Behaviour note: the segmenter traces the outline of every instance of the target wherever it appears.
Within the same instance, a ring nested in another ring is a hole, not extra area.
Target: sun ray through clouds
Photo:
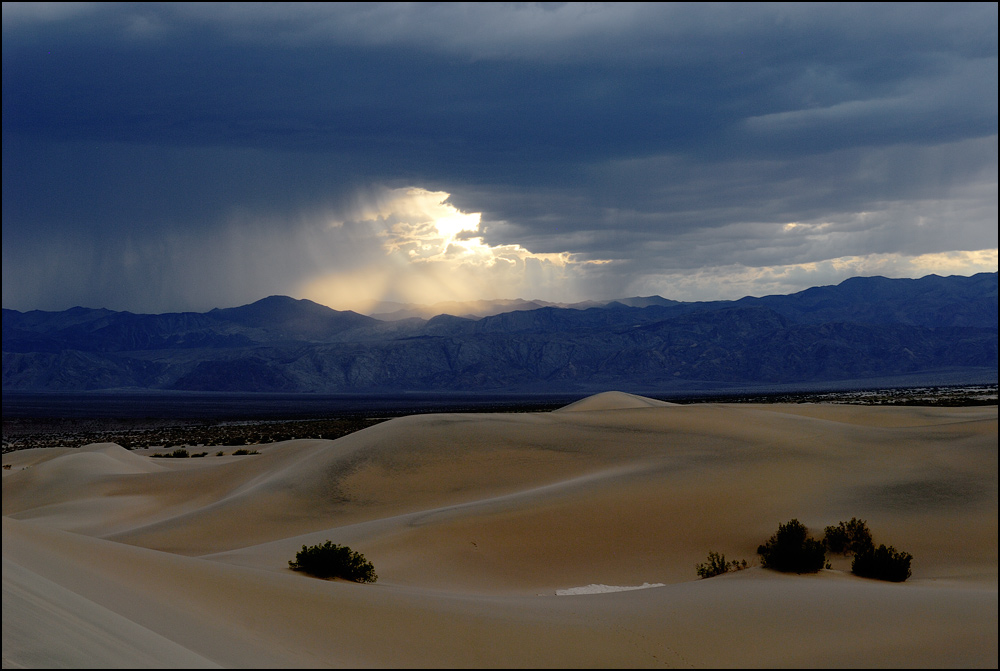
[[[602,260],[580,260],[571,252],[535,253],[518,244],[489,245],[485,240],[481,213],[460,211],[448,201],[450,193],[409,187],[383,191],[361,207],[350,218],[330,223],[333,227],[365,226],[380,240],[384,253],[383,262],[359,269],[332,272],[309,280],[302,288],[302,296],[342,309],[347,308],[364,311],[382,299],[430,304],[439,301],[531,297],[542,297],[555,291],[563,295],[576,278],[581,267],[602,264]]]

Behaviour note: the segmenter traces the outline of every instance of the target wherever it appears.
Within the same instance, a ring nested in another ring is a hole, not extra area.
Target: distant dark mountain
[[[657,296],[650,296],[646,297],[635,297],[618,299],[612,302],[631,307],[667,306],[679,305],[680,302],[667,299]],[[569,307],[578,307],[574,305]]]
[[[313,341],[326,339],[349,329],[374,325],[379,320],[349,311],[337,311],[307,300],[298,300],[283,296],[271,296],[249,305],[233,308],[211,310],[206,316],[221,323],[227,323],[258,329],[276,339]]]
[[[219,349],[252,347],[260,343],[278,342],[325,341],[347,330],[379,324],[378,320],[351,312],[337,311],[310,301],[273,296],[242,307],[213,310],[207,313],[171,313],[155,315],[75,308],[59,313],[3,311],[3,352],[54,352],[68,350],[95,352],[115,352],[203,348]]]
[[[943,326],[976,326],[990,328],[997,327],[997,273],[983,273],[968,277],[943,277],[931,275],[915,280],[878,277],[857,277],[848,279],[836,286],[814,287],[793,295],[742,299],[736,303],[765,305],[800,323],[823,323],[833,321],[855,322],[873,324],[896,324],[934,327]]]
[[[670,389],[702,385],[717,387],[775,384],[816,384],[950,371],[997,379],[997,272],[969,277],[925,277],[920,279],[852,278],[835,286],[817,287],[791,295],[699,303],[644,297],[570,307],[530,307],[526,301],[509,302],[518,309],[479,318],[448,315],[390,321],[330,309],[309,301],[273,296],[249,305],[206,312],[153,315],[75,308],[61,312],[3,310],[3,390],[85,390],[123,388],[225,391],[335,392],[358,391],[583,391],[607,388]]]

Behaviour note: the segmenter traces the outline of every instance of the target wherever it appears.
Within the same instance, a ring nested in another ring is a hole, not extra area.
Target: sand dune
[[[4,454],[3,501],[3,667],[72,666],[942,666],[997,667],[997,408],[891,408],[814,405],[674,405],[612,391],[545,414],[443,414],[401,417],[333,441],[300,440],[260,447],[261,455],[160,460],[110,444]],[[784,575],[757,568],[699,581],[693,568],[712,550],[756,562],[755,548],[793,516],[821,535],[823,526],[854,516],[866,519],[877,539],[914,554],[913,577],[902,585],[855,578],[843,558],[815,576]],[[373,586],[313,579],[287,569],[299,547],[328,539],[364,553],[380,575]]]
[[[628,409],[671,406],[676,404],[618,391],[609,391],[600,393],[577,401],[555,411],[556,412],[573,412]]]

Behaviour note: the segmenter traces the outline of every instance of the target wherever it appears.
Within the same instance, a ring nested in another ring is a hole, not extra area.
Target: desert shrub
[[[865,522],[852,517],[849,522],[840,521],[838,526],[829,526],[825,528],[824,544],[829,552],[837,554],[855,554],[873,547],[872,535]]]
[[[168,453],[156,453],[149,456],[156,458],[187,458],[191,456],[185,448],[180,448]]]
[[[749,567],[747,560],[739,561],[735,560],[727,562],[725,556],[710,550],[706,562],[701,564],[696,565],[696,571],[700,578],[709,578],[729,572],[742,570]]]
[[[192,453],[190,456],[193,458],[205,457],[209,453],[202,451],[204,452],[196,453]]]
[[[260,454],[259,450],[251,450],[242,448],[236,450],[231,454],[236,455],[249,455]]]
[[[808,537],[807,528],[796,519],[792,519],[787,524],[779,525],[778,532],[764,544],[758,547],[757,551],[761,558],[761,566],[784,572],[812,573],[824,568],[826,548],[822,542]]]
[[[328,540],[324,544],[309,546],[303,545],[301,550],[296,555],[295,561],[289,561],[289,567],[295,570],[305,572],[320,578],[329,578],[334,577],[364,583],[374,583],[377,579],[373,565],[361,554],[353,551],[348,547],[335,544]]]
[[[910,565],[912,557],[909,553],[897,552],[894,547],[881,544],[876,548],[871,546],[855,555],[852,565],[852,573],[858,576],[896,582],[903,582],[912,575]]]
[[[224,456],[224,451],[219,451],[217,452],[216,452],[215,456]]]

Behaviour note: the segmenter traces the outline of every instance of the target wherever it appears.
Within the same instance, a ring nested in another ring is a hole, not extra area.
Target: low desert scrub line
[[[184,448],[178,448],[169,453],[155,453],[149,456],[152,458],[197,458],[207,456],[209,452],[190,453]],[[232,455],[257,455],[262,453],[255,449],[241,449],[234,450]],[[214,456],[223,456],[226,454],[222,451],[217,451]]]
[[[149,456],[155,459],[186,459],[189,457],[207,457],[209,452],[198,452],[190,453],[182,447],[170,452],[158,452]],[[260,450],[249,450],[242,448],[233,451],[234,455],[239,456],[245,454],[260,454]],[[221,457],[226,456],[226,453],[220,450],[214,456]]]
[[[779,526],[778,531],[757,549],[763,568],[776,570],[782,572],[813,573],[832,566],[826,560],[826,552],[843,555],[854,554],[851,570],[857,576],[901,583],[911,576],[912,555],[883,544],[876,547],[865,521],[853,518],[848,522],[841,521],[838,525],[825,527],[823,540],[810,538],[806,527],[795,518]],[[710,550],[706,563],[696,565],[696,571],[700,578],[707,578],[748,568],[748,561],[727,561],[723,555]]]
[[[150,455],[153,458],[198,458],[207,456],[208,452],[190,453],[184,448],[174,449],[171,453],[157,453]]]

